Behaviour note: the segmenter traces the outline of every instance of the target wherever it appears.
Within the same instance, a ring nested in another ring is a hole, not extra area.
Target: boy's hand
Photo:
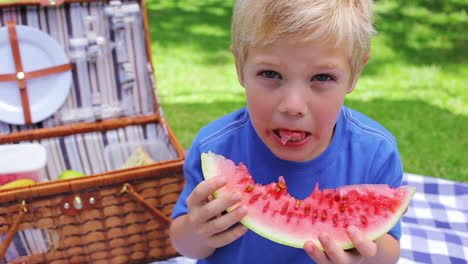
[[[377,245],[373,242],[363,237],[361,232],[355,226],[350,226],[347,230],[348,235],[355,246],[355,249],[345,251],[338,246],[333,239],[333,238],[326,234],[322,234],[319,236],[319,240],[325,250],[321,251],[313,242],[309,241],[304,244],[304,248],[311,258],[320,264],[329,263],[340,263],[344,264],[359,263],[363,262],[366,258],[375,256],[377,252]]]
[[[238,192],[234,192],[229,195],[224,196],[214,199],[212,195],[214,192],[226,184],[226,178],[221,176],[212,178],[201,182],[193,191],[187,199],[187,204],[189,211],[187,215],[189,224],[196,240],[205,245],[212,248],[216,248],[224,246],[236,240],[246,232],[247,228],[240,224],[230,229],[230,227],[239,222],[247,214],[247,209],[243,206],[223,215],[221,215],[226,209],[238,203],[241,199],[241,194]]]

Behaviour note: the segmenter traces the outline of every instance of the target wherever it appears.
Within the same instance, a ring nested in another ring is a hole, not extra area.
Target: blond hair
[[[307,40],[316,39],[333,39],[336,45],[348,45],[348,52],[353,74],[362,67],[362,63],[370,48],[371,37],[375,31],[373,25],[372,0],[237,0],[233,11],[232,26],[232,48],[238,66],[242,67],[247,56],[248,47],[259,44],[267,44],[284,37],[290,37]]]

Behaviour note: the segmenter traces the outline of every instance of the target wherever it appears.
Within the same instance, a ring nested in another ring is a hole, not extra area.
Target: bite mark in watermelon
[[[214,193],[215,197],[231,194],[234,190],[242,193],[242,200],[227,211],[233,211],[237,206],[244,205],[248,208],[248,213],[240,222],[247,227],[260,235],[275,242],[293,247],[302,248],[306,241],[313,241],[319,248],[323,249],[318,239],[318,235],[323,232],[329,233],[342,249],[354,248],[345,230],[348,226],[353,225],[360,229],[364,236],[371,240],[375,240],[385,234],[395,225],[406,210],[415,192],[415,187],[401,186],[397,188],[392,188],[384,184],[366,184],[342,186],[336,189],[329,189],[319,190],[318,183],[311,195],[303,200],[294,199],[287,191],[287,187],[284,179],[281,175],[278,182],[265,185],[255,183],[246,166],[241,163],[237,165],[232,161],[220,155],[211,152],[201,154],[202,168],[205,179],[224,175],[228,180],[227,184]]]

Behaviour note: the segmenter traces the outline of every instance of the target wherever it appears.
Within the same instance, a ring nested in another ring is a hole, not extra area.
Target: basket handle
[[[136,192],[135,192],[133,188],[130,184],[127,183],[126,182],[121,190],[121,193],[127,193],[129,194],[131,198],[138,202],[147,209],[158,219],[163,223],[166,225],[170,225],[171,221],[171,219],[158,209],[154,207],[144,200],[144,198]]]
[[[9,246],[13,239],[19,228],[19,226],[23,220],[23,219],[27,212],[28,214],[28,210],[25,199],[24,201],[23,199],[21,205],[19,212],[18,218],[15,220],[11,227],[8,231],[5,238],[1,244],[0,245],[0,260],[3,259]]]

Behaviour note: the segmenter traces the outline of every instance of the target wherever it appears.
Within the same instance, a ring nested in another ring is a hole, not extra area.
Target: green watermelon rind
[[[251,217],[247,214],[240,222],[245,226],[254,232],[264,237],[277,243],[297,248],[302,248],[306,240],[301,239],[297,239],[293,237],[288,237],[287,234],[282,234],[270,227],[261,224],[257,224],[254,217]],[[370,240],[374,241],[390,231],[397,223],[402,216],[406,211],[416,191],[415,187],[407,186],[398,187],[407,190],[406,194],[407,194],[398,212],[393,215],[392,219],[388,221],[387,225],[383,226],[380,230],[372,233],[366,238]],[[215,165],[217,159],[222,157],[211,152],[201,154],[203,176],[207,179],[218,176],[216,173],[217,169]],[[345,250],[353,248],[355,247],[352,243],[336,241],[341,248]],[[324,249],[318,239],[310,238],[312,239],[306,241],[311,241],[317,245],[322,250]],[[223,187],[214,192],[214,196],[217,198],[223,194]],[[234,206],[227,209],[228,212],[234,210],[236,206]]]

